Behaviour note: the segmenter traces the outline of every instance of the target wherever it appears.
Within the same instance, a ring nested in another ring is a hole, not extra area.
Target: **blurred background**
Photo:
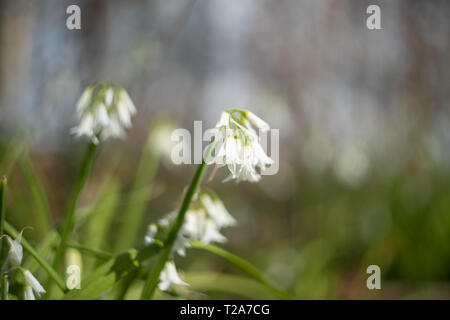
[[[179,206],[184,187],[189,184],[196,166],[171,164],[170,133],[175,128],[193,129],[193,120],[202,120],[204,129],[214,126],[222,110],[237,107],[251,110],[280,130],[280,159],[278,175],[264,176],[260,184],[221,183],[224,169],[207,186],[215,190],[239,224],[224,231],[229,240],[223,247],[247,259],[269,275],[278,285],[299,299],[450,298],[450,33],[448,1],[270,1],[266,0],[154,1],[53,1],[1,0],[0,5],[0,172],[8,177],[7,216],[16,227],[33,226],[25,235],[37,244],[61,221],[86,143],[75,139],[68,132],[76,123],[75,104],[83,89],[96,80],[109,80],[126,88],[139,110],[126,140],[109,141],[102,147],[79,205],[79,222],[73,236],[80,243],[115,252],[142,243],[147,224]],[[227,298],[269,298],[273,296],[216,257],[191,248],[186,257],[177,259],[178,268],[189,283],[194,297]],[[382,276],[382,290],[366,289],[366,267],[379,264]],[[372,3],[381,6],[381,30],[366,29],[366,8]],[[81,30],[66,29],[66,8],[73,3],[81,6]],[[85,256],[86,268],[95,263]]]

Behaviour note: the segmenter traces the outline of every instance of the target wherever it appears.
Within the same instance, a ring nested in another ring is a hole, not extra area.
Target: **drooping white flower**
[[[24,288],[24,300],[36,300],[34,295],[32,287],[26,284]]]
[[[163,291],[167,291],[171,288],[173,284],[180,285],[189,286],[186,282],[182,281],[178,275],[175,265],[173,261],[167,261],[164,268],[161,272],[160,275],[160,281],[158,285],[158,288]]]
[[[40,283],[32,274],[29,270],[25,270],[25,268],[22,272],[23,275],[25,280],[26,284],[32,288],[38,297],[42,294],[40,293],[44,293],[46,292],[45,290]]]
[[[272,164],[273,160],[267,156],[260,143],[258,135],[253,126],[265,133],[270,129],[269,125],[263,120],[250,111],[232,109],[223,112],[218,122],[214,131],[214,142],[215,154],[212,158],[212,162],[209,158],[207,164],[215,163],[217,165],[227,165],[231,175],[223,182],[231,180],[256,182],[260,180],[260,173],[264,171],[266,167]]]
[[[2,267],[3,270],[7,269],[8,267],[12,268],[19,267],[21,264],[23,257],[23,248],[21,244],[21,240],[23,231],[23,229],[18,235],[15,240],[14,240],[7,235],[5,235],[5,237],[10,247],[9,250],[7,257],[3,266]]]
[[[118,138],[122,138],[125,134],[125,130],[131,126],[131,116],[136,113],[136,109],[127,92],[123,89],[111,84],[99,83],[88,87],[81,96],[77,104],[77,114],[80,123],[70,131],[78,137],[83,136],[87,136],[92,142],[97,144],[100,140],[104,141],[111,137]]]
[[[220,243],[226,242],[227,238],[220,233],[220,228],[210,216],[206,212],[203,207],[198,209],[194,209],[188,210],[186,214],[184,223],[181,230],[182,235],[192,240],[197,240],[207,244],[215,242]]]
[[[232,215],[228,212],[223,203],[218,197],[212,197],[206,193],[202,193],[200,196],[200,200],[210,216],[214,221],[218,227],[226,227],[235,225],[236,221]]]

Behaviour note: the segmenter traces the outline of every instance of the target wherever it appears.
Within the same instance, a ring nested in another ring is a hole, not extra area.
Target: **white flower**
[[[201,193],[200,200],[210,216],[214,221],[218,227],[226,227],[235,225],[236,221],[227,210],[224,205],[222,201],[217,197],[213,198],[209,195],[205,193]]]
[[[22,271],[26,284],[32,288],[37,295],[39,297],[41,294],[46,292],[45,290],[39,282],[32,274],[29,270],[24,270]]]
[[[29,285],[25,285],[24,290],[24,300],[36,300],[34,295],[33,290]]]
[[[220,165],[226,164],[231,174],[224,182],[231,180],[256,182],[260,180],[260,173],[264,171],[273,161],[264,151],[259,141],[258,135],[253,126],[264,132],[270,129],[269,125],[250,111],[232,109],[222,113],[220,119],[216,125],[213,144],[215,149],[215,154],[211,162]],[[206,163],[211,164],[210,158]]]
[[[122,138],[125,134],[125,129],[131,128],[131,116],[136,113],[136,109],[127,92],[123,89],[110,84],[98,83],[85,89],[77,104],[77,113],[80,123],[70,131],[78,137],[83,136],[87,136],[92,142],[97,144],[100,140],[104,141],[111,137]]]
[[[16,239],[14,240],[7,235],[5,235],[7,241],[10,247],[6,260],[2,268],[3,270],[7,269],[8,266],[12,268],[20,266],[23,258],[23,248],[21,244],[21,240],[23,231],[23,229],[18,235]]]
[[[209,217],[204,209],[200,208],[201,209],[188,210],[185,217],[184,223],[182,227],[181,233],[186,237],[192,240],[197,240],[207,244],[215,242],[221,243],[226,242],[227,239],[219,232],[220,227]]]
[[[144,239],[144,244],[147,246],[153,243],[155,239],[156,233],[157,235],[157,226],[154,224],[150,224],[152,225],[149,225],[146,233]]]
[[[188,286],[188,284],[180,279],[177,272],[175,265],[173,261],[167,261],[164,268],[160,274],[160,281],[158,285],[158,288],[163,291],[166,291],[170,289],[173,284],[180,285]]]
[[[184,257],[186,254],[186,248],[190,248],[190,242],[191,240],[187,237],[180,233],[179,233],[173,247],[173,251]]]

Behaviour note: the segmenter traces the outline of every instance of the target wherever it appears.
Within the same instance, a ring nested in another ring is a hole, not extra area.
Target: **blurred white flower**
[[[16,239],[14,240],[7,235],[5,235],[7,241],[10,247],[9,250],[7,257],[3,266],[2,267],[3,270],[5,270],[9,267],[12,268],[20,266],[23,258],[23,248],[21,244],[21,240],[23,231],[23,229],[18,235]]]
[[[181,230],[181,234],[191,240],[195,240],[200,241],[206,244],[216,242],[221,243],[226,242],[227,239],[219,232],[220,228],[210,216],[206,212],[202,207],[198,209],[194,209],[188,210],[186,214],[184,223]]]
[[[24,288],[24,300],[36,300],[34,295],[32,287],[26,284]]]
[[[148,226],[147,231],[144,238],[144,245],[148,246],[149,245],[153,243],[156,235],[157,233],[157,226],[154,224],[152,224]]]
[[[226,227],[235,225],[236,221],[232,215],[228,212],[223,203],[218,197],[214,197],[214,198],[210,195],[206,193],[202,193],[200,196],[200,201],[202,202],[203,206],[214,221],[218,227]]]
[[[231,174],[224,182],[231,180],[256,182],[260,180],[260,173],[273,163],[273,160],[267,156],[260,143],[258,135],[253,126],[265,133],[271,128],[266,122],[251,112],[243,110],[232,109],[223,112],[216,126],[214,133],[214,141],[215,155],[212,159],[207,159],[207,164],[227,165]]]
[[[25,270],[25,269],[22,271],[26,284],[32,288],[38,297],[42,294],[40,293],[44,293],[46,292],[45,290],[40,283],[32,274],[29,270]]]
[[[160,281],[158,285],[158,288],[163,291],[167,291],[171,288],[173,284],[180,285],[188,286],[188,284],[180,279],[177,272],[175,265],[173,261],[167,261],[164,268],[160,274]]]
[[[194,204],[194,208],[187,210],[183,225],[174,244],[173,251],[181,256],[185,256],[186,248],[190,248],[190,241],[199,241],[206,244],[213,243],[222,243],[227,241],[226,237],[220,233],[221,228],[235,225],[236,221],[227,210],[220,198],[211,190],[200,192],[197,199]],[[174,211],[169,213],[157,222],[158,228],[168,229],[178,213]],[[157,229],[153,229],[147,233],[145,242],[149,244],[150,239],[154,239]]]
[[[97,144],[100,140],[104,141],[111,137],[116,138],[122,138],[125,134],[125,129],[131,128],[131,116],[136,113],[136,109],[127,92],[122,88],[110,84],[98,83],[85,89],[77,104],[77,114],[80,123],[70,131],[78,137],[83,136],[87,136],[93,143]]]

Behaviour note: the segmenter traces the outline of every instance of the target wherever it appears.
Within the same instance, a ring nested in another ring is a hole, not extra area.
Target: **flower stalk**
[[[149,276],[147,279],[140,298],[143,300],[151,299],[159,282],[161,272],[164,268],[167,262],[168,261],[179,232],[183,224],[186,213],[199,186],[205,174],[207,166],[204,160],[199,166],[187,191],[175,221],[172,226],[164,243],[164,247],[162,251],[158,256],[157,260],[151,271]]]
[[[90,142],[83,161],[81,166],[80,173],[71,197],[68,208],[63,225],[60,242],[56,252],[55,257],[53,263],[53,267],[58,270],[65,252],[70,233],[73,227],[74,223],[74,215],[79,196],[87,180],[93,161],[96,149],[96,145],[97,144]]]

